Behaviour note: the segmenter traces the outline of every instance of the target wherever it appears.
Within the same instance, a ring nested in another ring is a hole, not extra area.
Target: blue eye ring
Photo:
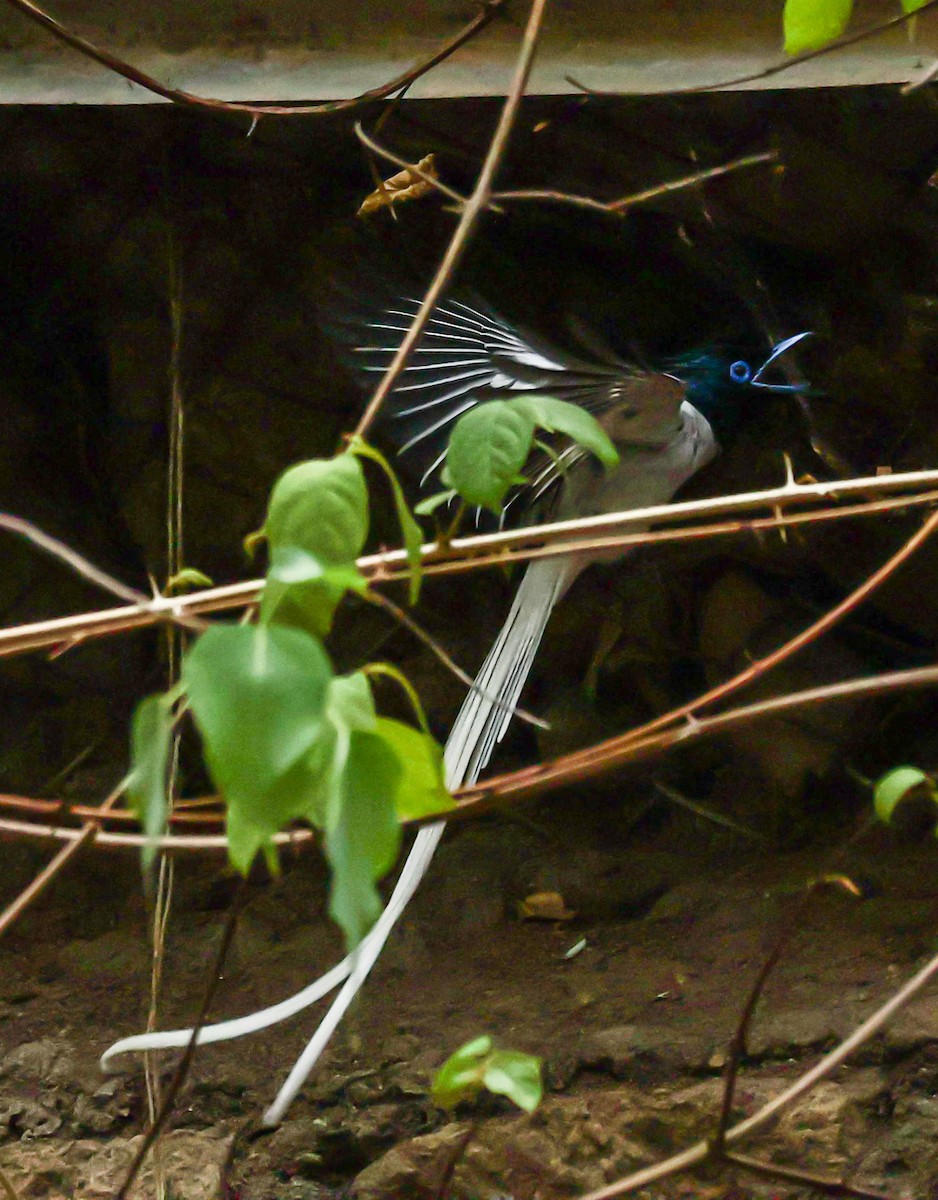
[[[746,383],[752,378],[752,371],[748,364],[742,360],[737,360],[730,366],[729,370],[730,378],[737,383]]]

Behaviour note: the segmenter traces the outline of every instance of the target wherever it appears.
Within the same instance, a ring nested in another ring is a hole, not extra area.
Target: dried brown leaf
[[[416,200],[434,190],[433,185],[427,178],[421,177],[421,173],[434,179],[439,178],[435,162],[435,154],[429,153],[416,164],[416,168],[407,167],[385,180],[381,186],[365,197],[358,211],[358,216],[365,216],[384,207],[389,207],[394,204]]]

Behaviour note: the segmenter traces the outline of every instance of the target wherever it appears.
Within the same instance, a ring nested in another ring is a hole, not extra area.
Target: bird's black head
[[[741,425],[758,411],[757,398],[768,393],[792,393],[806,390],[810,385],[777,381],[770,377],[779,357],[811,334],[803,331],[778,343],[764,362],[757,356],[735,353],[727,348],[711,349],[682,355],[668,362],[667,371],[685,383],[687,400],[708,420],[719,443],[726,446]]]

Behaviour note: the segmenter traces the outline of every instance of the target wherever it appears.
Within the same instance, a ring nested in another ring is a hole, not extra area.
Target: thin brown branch
[[[737,1153],[723,1153],[721,1160],[763,1177],[778,1179],[808,1187],[814,1192],[837,1198],[853,1198],[853,1200],[895,1200],[887,1194],[859,1187],[825,1177],[815,1173],[778,1165]]]
[[[403,609],[388,598],[379,593],[373,591],[366,594],[365,599],[383,609],[430,650],[446,669],[450,671],[457,679],[484,700],[503,712],[509,713],[514,717],[540,729],[550,730],[549,723],[519,706],[511,706],[479,685],[477,681],[458,665],[438,641]]]
[[[735,521],[674,531],[658,530],[612,536],[605,539],[577,540],[577,535],[585,532],[606,532],[636,524],[661,524],[760,507],[775,510],[794,503],[811,503],[824,498],[867,494],[938,483],[938,471],[925,471],[808,485],[786,485],[781,488],[647,508],[425,544],[420,551],[426,574],[445,574],[560,554],[775,529],[785,525],[869,515],[895,508],[934,503],[938,494],[931,492],[884,501],[868,501],[857,506],[746,521]],[[155,597],[144,604],[41,621],[0,630],[0,657],[148,627],[166,620],[239,609],[256,603],[263,589],[263,580],[256,579],[175,597]],[[406,551],[395,550],[361,557],[356,564],[369,581],[374,584],[405,578],[409,571]]]
[[[541,797],[564,787],[666,752],[702,738],[724,733],[729,728],[807,706],[845,699],[858,699],[905,689],[938,686],[938,664],[843,681],[760,701],[659,733],[636,742],[627,737],[615,738],[580,752],[500,776],[456,793],[456,806],[445,814],[447,821],[471,819],[504,806]],[[98,844],[109,847],[136,847],[154,844],[159,851],[190,850],[226,850],[227,843],[223,835],[166,835],[158,839],[147,839],[144,835],[103,831],[98,836]],[[71,841],[81,834],[79,830],[0,818],[0,835]],[[278,847],[308,841],[314,836],[303,829],[276,835],[273,840]],[[419,825],[439,820],[439,816],[416,819],[405,823]]]
[[[419,163],[414,163],[386,147],[365,131],[362,124],[359,120],[354,126],[354,132],[365,147],[376,155],[409,172],[463,208],[468,202],[468,198],[452,188],[430,172],[423,169]]]
[[[821,878],[811,882],[789,912],[759,970],[743,1005],[731,1043],[724,1075],[724,1089],[716,1134],[712,1142],[715,1152],[723,1149],[735,1099],[736,1083],[742,1060],[746,1052],[752,1020],[770,976],[801,927],[804,918],[812,907],[816,890],[827,885],[829,876],[843,861],[846,855],[869,829],[874,820],[871,813],[828,861]]]
[[[247,877],[241,877],[230,905],[216,956],[205,990],[199,1013],[192,1031],[191,1037],[163,1099],[160,1109],[147,1131],[137,1151],[120,1188],[115,1195],[115,1200],[125,1200],[149,1153],[170,1116],[176,1099],[189,1072],[197,1048],[199,1032],[205,1024],[219,985],[223,977],[223,967],[233,939],[238,917],[246,899],[247,891]]]
[[[779,1112],[799,1099],[818,1082],[829,1075],[881,1029],[901,1009],[938,975],[938,954],[931,959],[868,1019],[859,1026],[837,1047],[801,1076],[794,1083],[752,1115],[726,1132],[726,1145],[735,1144],[766,1124]],[[713,1154],[711,1143],[701,1141],[672,1157],[585,1195],[579,1200],[610,1200],[628,1194],[668,1176],[705,1162]]]
[[[602,201],[589,197],[551,189],[523,189],[496,191],[490,194],[488,206],[491,211],[502,212],[499,202],[533,201],[563,204],[609,215],[624,216],[628,210],[663,195],[688,188],[734,171],[779,160],[775,150],[750,155],[710,168],[704,169],[611,201]],[[458,205],[461,210],[468,201],[465,196],[436,177],[380,143],[365,131],[360,121],[355,124],[355,133],[368,149],[397,166],[409,171]]]
[[[914,11],[905,11],[895,16],[843,36],[823,46],[790,57],[760,70],[709,84],[666,90],[660,93],[648,93],[654,95],[681,96],[730,89],[772,77],[808,62],[858,43],[905,24],[938,6],[938,0],[928,0]],[[612,98],[625,94],[589,88],[572,77],[566,76],[567,82],[589,96]]]
[[[148,603],[150,598],[144,593],[127,585],[96,566],[83,556],[59,540],[44,532],[30,521],[5,513],[0,513],[0,528],[25,539],[32,545],[60,561],[87,581],[118,598],[135,604]]]
[[[491,779],[459,793],[456,809],[447,814],[447,821],[481,814],[508,803],[520,803],[570,785],[592,779],[631,763],[658,756],[675,748],[763,718],[793,711],[800,708],[843,699],[859,699],[912,688],[938,686],[938,664],[842,681],[763,700],[703,719],[692,719],[678,728],[670,728],[641,739],[623,735],[566,756]]]
[[[502,111],[474,189],[464,206],[452,238],[431,284],[410,326],[354,431],[356,436],[364,436],[396,382],[468,246],[478,221],[489,202],[495,176],[502,161],[533,63],[547,0],[533,0],[514,74]]]
[[[558,191],[541,189],[524,189],[494,192],[492,199],[503,201],[542,201],[566,204],[617,215],[625,215],[628,210],[664,195],[698,185],[711,179],[742,169],[766,163],[778,163],[778,151],[767,151],[746,156],[632,193],[617,200],[603,202],[587,197]]]
[[[318,115],[351,109],[388,97],[408,86],[449,57],[486,27],[505,4],[506,0],[482,0],[477,14],[462,30],[431,55],[389,82],[349,99],[312,104],[279,105],[253,104],[202,97],[186,91],[172,88],[79,35],[72,32],[30,0],[5,0],[8,4],[65,44],[111,71],[155,94],[178,105],[229,114],[245,114],[253,118],[251,129],[260,117]]]
[[[155,602],[144,593],[123,583],[59,540],[41,530],[30,521],[5,513],[0,513],[0,529],[23,538],[38,549],[61,562],[80,577],[116,597],[135,605],[150,605]],[[174,605],[165,619],[199,630],[204,627],[204,623],[186,614],[177,612]]]
[[[924,543],[938,528],[938,512],[930,515],[916,532],[884,563],[850,593],[813,623],[774,651],[753,663],[733,677],[709,690],[689,703],[682,705],[634,730],[628,736],[637,740],[671,724],[688,719],[702,708],[711,705],[744,688],[808,645],[817,640],[862,604],[897,571]]]
[[[123,780],[106,798],[93,815],[89,817],[82,829],[73,831],[76,836],[70,843],[66,844],[3,911],[0,915],[0,938],[16,922],[29,905],[41,895],[82,847],[95,838],[100,830],[99,816],[103,817],[116,803],[125,790]]]

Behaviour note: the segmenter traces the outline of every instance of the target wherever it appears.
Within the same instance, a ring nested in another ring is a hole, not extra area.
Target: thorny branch
[[[151,598],[144,593],[127,585],[95,565],[82,555],[64,543],[48,534],[26,519],[0,512],[0,528],[24,539],[45,553],[61,562],[80,577],[116,597],[144,608],[157,604],[166,619],[197,631],[204,628],[204,622],[177,609],[177,605],[171,601],[167,606],[161,603],[162,598]]]
[[[463,30],[443,44],[434,54],[387,83],[352,98],[309,105],[273,105],[223,101],[219,99],[202,97],[180,89],[174,89],[68,29],[30,0],[5,0],[8,4],[73,49],[133,83],[178,105],[227,114],[245,114],[252,118],[251,131],[260,118],[270,116],[301,116],[318,115],[351,109],[389,97],[407,87],[449,57],[486,27],[505,4],[506,0],[481,0],[479,11]]]
[[[866,500],[857,506],[707,526],[694,526],[678,531],[659,530],[632,534],[615,532],[634,525],[660,524],[762,508],[772,511],[786,506],[938,485],[938,469],[805,485],[788,483],[779,488],[653,507],[425,544],[420,550],[426,573],[442,574],[595,548],[651,544],[663,541],[775,529],[785,525],[870,514],[896,508],[934,503],[938,496],[932,491],[879,501]],[[63,617],[0,630],[0,657],[151,626],[174,616],[199,615],[246,607],[258,601],[264,581],[256,579],[171,598],[156,597],[143,604]],[[363,556],[356,564],[370,582],[378,583],[407,577],[407,556],[404,549]],[[583,534],[607,535],[604,541],[582,539]]]

